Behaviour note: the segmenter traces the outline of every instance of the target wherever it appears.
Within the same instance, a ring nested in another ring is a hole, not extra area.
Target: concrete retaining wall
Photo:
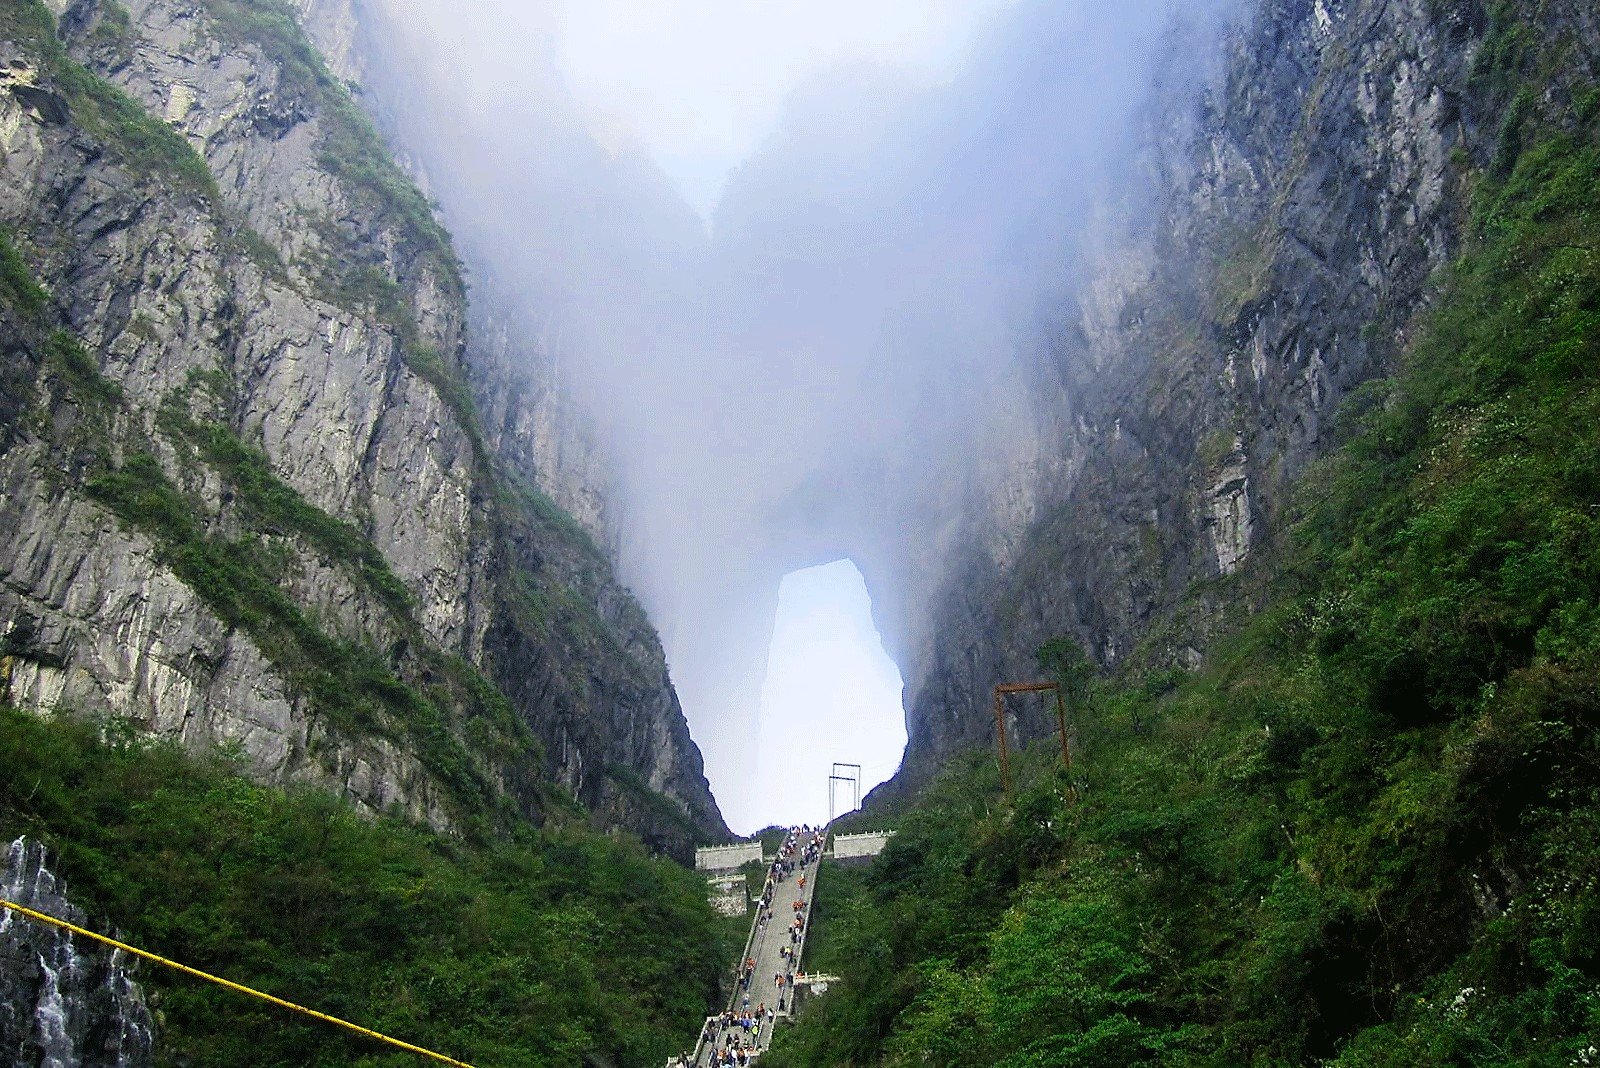
[[[759,841],[724,846],[704,847],[696,850],[696,869],[703,871],[719,871],[736,870],[751,861],[763,861],[762,849]]]
[[[881,852],[894,832],[870,832],[846,835],[834,835],[833,840],[833,856],[837,859],[844,859],[875,856]]]

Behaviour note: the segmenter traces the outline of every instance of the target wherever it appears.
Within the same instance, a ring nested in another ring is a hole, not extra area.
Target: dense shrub
[[[44,720],[0,707],[0,835],[32,834],[50,846],[73,899],[128,940],[186,963],[478,1064],[567,1067],[597,1056],[607,1063],[655,1067],[695,1032],[735,947],[706,903],[703,880],[670,862],[650,859],[637,842],[554,822],[489,844],[468,842],[388,819],[364,819],[330,795],[257,787],[236,776],[226,756],[199,762],[173,745],[148,741],[115,720],[94,727],[70,719]],[[253,1066],[414,1065],[416,1059],[164,970],[142,967],[140,977],[161,1022],[160,1063]]]

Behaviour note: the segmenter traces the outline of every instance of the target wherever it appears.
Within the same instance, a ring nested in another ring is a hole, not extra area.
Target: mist
[[[1197,4],[1183,4],[1183,24],[1168,0],[888,3],[869,21],[845,3],[568,4],[519,0],[369,0],[374,68],[367,88],[459,240],[477,302],[490,305],[591,426],[616,480],[610,490],[620,567],[661,631],[676,685],[729,825],[747,831],[774,806],[754,774],[761,697],[781,579],[797,570],[848,558],[865,577],[879,634],[912,685],[930,598],[955,539],[984,495],[1050,450],[1039,438],[1039,350],[1070,303],[1091,221],[1110,202],[1130,211],[1139,121],[1160,55],[1170,60],[1175,33],[1197,33]],[[820,710],[812,734],[827,760],[851,760],[850,741]]]

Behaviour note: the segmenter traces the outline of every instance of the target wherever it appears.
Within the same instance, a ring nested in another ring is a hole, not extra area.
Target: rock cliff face
[[[128,959],[121,951],[84,943],[72,935],[19,917],[8,910],[0,914],[0,1052],[11,1065],[35,1065],[45,1068],[146,1068],[154,1063],[152,1019],[139,986],[132,980]],[[89,922],[46,866],[43,848],[23,838],[12,842],[0,865],[0,897],[84,927]]]
[[[362,804],[447,825],[507,807],[535,818],[568,791],[608,824],[632,827],[658,846],[684,853],[693,838],[724,833],[652,630],[589,534],[528,477],[537,425],[497,409],[486,427],[468,381],[489,397],[498,357],[473,350],[465,291],[449,239],[283,4],[234,0],[75,3],[12,3],[0,15],[0,147],[6,179],[0,194],[6,273],[0,339],[8,390],[0,458],[0,604],[5,699],[25,707],[119,714],[197,747],[238,746],[262,779],[332,784]],[[321,28],[334,42],[356,30],[323,12]]]
[[[1362,384],[1386,373],[1429,293],[1429,280],[1457,248],[1467,163],[1487,164],[1506,123],[1485,110],[1495,57],[1480,55],[1494,17],[1536,18],[1593,66],[1600,51],[1600,29],[1589,6],[1560,0],[1491,12],[1488,3],[1420,0],[1277,0],[1246,5],[1196,105],[1177,77],[1156,93],[1142,165],[1154,210],[1119,234],[1101,235],[1038,375],[1042,451],[977,511],[947,571],[927,643],[907,672],[909,744],[904,768],[885,796],[924,781],[955,748],[992,744],[991,686],[1038,675],[1034,652],[1051,637],[1069,634],[1105,668],[1119,664],[1139,647],[1157,663],[1194,666],[1228,607],[1249,604],[1245,564],[1268,553],[1295,478],[1328,445],[1333,413]],[[1026,738],[1051,728],[1050,717],[1023,709],[1010,726]]]
[[[470,356],[464,370],[480,412],[485,436],[497,457],[556,502],[615,560],[619,526],[614,519],[620,496],[587,417],[562,384],[554,327],[524,307],[529,280],[497,267],[471,246],[470,235],[453,233],[474,281],[466,329]],[[420,85],[391,26],[396,12],[365,0],[294,0],[294,11],[309,41],[320,51],[332,73],[354,89],[363,108],[384,132],[407,175],[431,196],[437,187],[426,161],[430,144],[418,144],[418,127],[436,133],[442,116],[425,111],[427,87]]]

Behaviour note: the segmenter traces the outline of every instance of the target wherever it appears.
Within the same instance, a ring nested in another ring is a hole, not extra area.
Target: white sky
[[[603,115],[630,128],[701,216],[709,216],[727,175],[775,128],[787,93],[807,78],[841,61],[873,60],[919,73],[933,81],[949,77],[959,65],[975,28],[1015,0],[558,0],[557,59],[574,96]]]
[[[761,695],[758,746],[749,767],[752,774],[747,811],[724,812],[735,832],[749,833],[775,823],[823,823],[828,816],[828,778],[833,762],[862,764],[862,795],[896,771],[906,740],[900,672],[883,648],[871,616],[871,604],[862,575],[850,560],[842,560],[788,574],[782,581],[767,673]],[[848,783],[838,785],[836,815],[848,810],[854,798]]]

